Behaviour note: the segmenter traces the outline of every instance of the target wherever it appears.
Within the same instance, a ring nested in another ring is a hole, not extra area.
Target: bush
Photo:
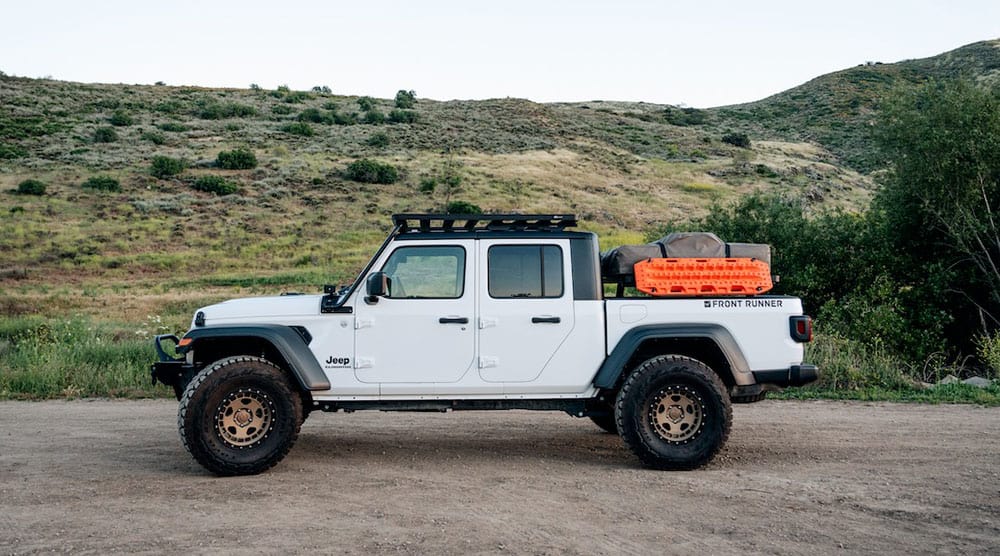
[[[350,180],[363,183],[392,184],[398,180],[398,171],[394,166],[369,159],[359,159],[348,166],[345,172],[345,177]]]
[[[27,156],[28,153],[26,149],[17,145],[0,143],[0,160],[21,158]]]
[[[364,96],[357,99],[357,103],[362,111],[366,112],[371,111],[375,109],[375,100],[368,96]]]
[[[91,189],[100,191],[115,192],[121,192],[121,187],[119,182],[117,179],[105,176],[94,176],[83,182],[82,187],[86,189]]]
[[[230,151],[221,151],[217,156],[217,165],[224,169],[252,169],[257,167],[258,162],[254,152],[246,148],[241,147]]]
[[[340,113],[338,112],[333,114],[333,120],[335,124],[340,125],[353,125],[357,123],[357,114],[352,112],[353,113]]]
[[[369,137],[366,143],[370,146],[378,148],[385,148],[390,144],[390,140],[388,136],[385,132],[376,132]]]
[[[166,122],[158,125],[160,130],[170,132],[183,132],[188,130],[187,126],[179,123],[173,122]]]
[[[40,196],[45,194],[46,186],[43,182],[35,179],[28,179],[18,183],[17,192],[19,194]]]
[[[365,123],[370,124],[379,124],[384,123],[385,119],[385,115],[381,112],[376,110],[370,110],[365,113],[364,119]]]
[[[117,110],[111,116],[108,121],[114,126],[118,127],[129,126],[133,125],[134,121],[132,117],[126,112],[122,110]]]
[[[180,174],[186,167],[186,163],[182,160],[160,155],[153,157],[150,169],[150,173],[154,176],[161,179]]]
[[[746,133],[738,132],[731,132],[722,136],[722,142],[741,148],[751,148],[751,143],[750,139]]]
[[[310,94],[304,91],[295,91],[285,95],[284,102],[289,103],[301,103],[311,98]]]
[[[300,113],[297,118],[300,121],[318,123],[332,123],[332,119],[328,116],[323,114],[318,108],[307,108]]]
[[[112,127],[100,127],[95,130],[93,137],[93,141],[96,143],[110,143],[118,140],[118,134]]]
[[[149,141],[156,145],[163,145],[166,141],[166,137],[161,133],[154,131],[148,131],[141,134],[141,139]]]
[[[234,103],[226,103],[224,104],[212,102],[203,104],[198,112],[198,116],[204,119],[212,120],[239,117],[250,117],[256,115],[256,110],[251,106]]]
[[[315,86],[312,88],[312,92],[324,94],[331,94],[332,92],[331,88],[328,86],[322,85],[324,86]]]
[[[678,126],[687,126],[704,124],[707,120],[707,114],[705,111],[693,108],[684,108],[670,107],[664,110],[663,117],[670,124]]]
[[[464,201],[453,201],[448,203],[445,210],[447,214],[480,214],[483,212],[482,208],[475,204]]]
[[[315,135],[313,128],[305,122],[296,122],[294,123],[286,124],[279,129],[287,133],[308,137]]]
[[[217,195],[228,195],[236,192],[238,188],[237,185],[227,180],[221,176],[211,175],[199,176],[193,183],[192,187],[197,190],[216,194]]]
[[[290,114],[294,111],[293,107],[286,105],[276,105],[272,107],[272,113],[281,115],[285,115]]]
[[[417,121],[418,117],[416,112],[411,110],[404,110],[394,109],[389,113],[388,120],[393,123],[413,123]]]
[[[402,109],[406,109],[413,108],[416,102],[416,95],[414,91],[399,90],[395,97],[395,107]]]
[[[981,337],[977,347],[978,355],[982,360],[986,367],[986,375],[990,377],[1000,379],[1000,332],[997,332],[990,336]]]

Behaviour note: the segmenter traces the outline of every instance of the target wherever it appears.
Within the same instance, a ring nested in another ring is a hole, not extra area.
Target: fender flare
[[[658,339],[697,338],[709,339],[718,347],[730,366],[735,384],[740,385],[753,384],[755,381],[744,356],[735,339],[729,331],[721,325],[697,323],[662,324],[638,326],[630,330],[623,336],[597,372],[593,385],[599,388],[609,389],[615,386],[628,361],[644,341]]]
[[[329,380],[302,336],[290,327],[282,325],[224,325],[211,327],[201,327],[189,331],[184,337],[193,340],[190,349],[196,349],[199,340],[218,338],[232,339],[251,338],[263,340],[273,346],[284,359],[288,368],[302,389],[312,391],[329,390],[331,386]]]

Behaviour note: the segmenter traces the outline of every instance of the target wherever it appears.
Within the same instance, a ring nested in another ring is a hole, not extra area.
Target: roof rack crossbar
[[[570,214],[432,214],[407,213],[393,215],[393,223],[399,227],[400,233],[416,232],[473,231],[560,231],[577,225],[576,215]]]

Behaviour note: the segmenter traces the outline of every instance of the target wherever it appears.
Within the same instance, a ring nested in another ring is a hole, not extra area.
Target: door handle
[[[468,324],[469,320],[467,317],[439,317],[439,323],[444,324],[454,323],[461,324]]]
[[[531,322],[535,324],[540,323],[560,323],[561,321],[560,317],[557,316],[553,317],[539,317],[535,316],[537,317],[532,317]]]

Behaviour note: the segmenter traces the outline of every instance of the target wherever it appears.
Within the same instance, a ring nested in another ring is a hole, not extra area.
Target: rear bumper
[[[794,365],[787,369],[770,370],[762,371],[753,371],[755,381],[759,384],[767,384],[782,387],[793,386],[801,386],[816,381],[819,377],[819,369],[814,365],[804,365]]]

